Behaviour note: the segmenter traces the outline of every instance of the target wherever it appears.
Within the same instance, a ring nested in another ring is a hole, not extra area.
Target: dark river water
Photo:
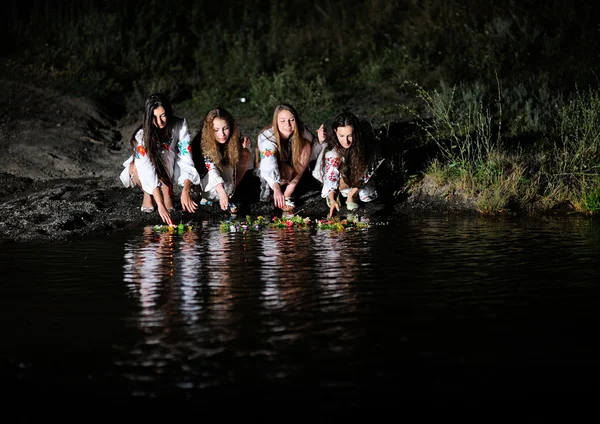
[[[40,245],[20,244],[2,245],[0,252],[0,315],[3,325],[1,368],[3,384],[14,394],[32,397],[92,396],[110,400],[149,399],[191,399],[211,406],[252,398],[334,408],[368,407],[395,399],[526,399],[542,394],[586,394],[595,390],[599,376],[597,338],[600,321],[600,224],[584,218],[491,219],[490,218],[408,218],[360,231],[340,233],[324,230],[291,231],[275,229],[246,233],[222,233],[217,222],[208,222],[186,234],[155,233],[150,227],[72,243]]]

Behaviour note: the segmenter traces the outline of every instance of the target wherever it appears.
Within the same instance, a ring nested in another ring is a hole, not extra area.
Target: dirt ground
[[[111,113],[89,99],[72,97],[62,93],[0,77],[0,136],[3,146],[0,165],[0,243],[15,241],[24,242],[39,242],[76,239],[94,234],[107,234],[127,228],[162,223],[157,213],[148,215],[140,212],[142,193],[136,189],[125,189],[118,178],[123,162],[129,155],[126,143],[136,123],[124,123]],[[391,219],[398,214],[428,211],[435,213],[448,208],[448,202],[433,202],[426,196],[399,197],[393,192],[397,187],[388,185],[380,195],[380,199],[362,208],[361,213],[372,219]],[[317,189],[306,193],[297,200],[297,214],[325,219],[328,210]],[[176,197],[175,222],[195,222],[211,217],[225,219],[229,217],[216,206],[202,207],[194,214],[183,213]],[[264,203],[250,197],[241,201],[238,216],[253,215],[274,216],[277,212],[271,203]],[[449,206],[455,210],[472,211],[471,206],[461,201]],[[388,157],[387,179],[392,182],[395,167]],[[254,187],[256,183],[249,172],[247,185]],[[194,136],[194,123],[190,122]]]

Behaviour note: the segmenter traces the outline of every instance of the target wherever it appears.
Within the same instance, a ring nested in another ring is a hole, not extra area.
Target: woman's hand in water
[[[171,217],[168,211],[165,206],[162,203],[157,205],[158,211],[161,218],[164,223],[171,226],[173,225],[173,222]]]

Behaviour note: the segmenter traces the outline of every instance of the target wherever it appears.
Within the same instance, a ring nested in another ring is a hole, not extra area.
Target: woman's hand
[[[329,194],[328,201],[329,199],[328,204],[330,205],[330,209],[328,218],[330,219],[333,217],[334,211],[338,211],[339,212],[340,207],[338,203],[335,199],[335,194],[334,196],[333,192]]]
[[[191,180],[186,180],[183,187],[181,195],[181,203],[183,210],[192,213],[196,211],[198,204],[192,200],[190,196],[191,184]]]
[[[273,198],[275,207],[282,209],[285,207],[285,197],[283,193],[281,191],[279,184],[275,183],[273,189]]]
[[[173,222],[169,213],[163,203],[159,204],[157,204],[158,211],[161,218],[164,223],[171,226],[173,225]]]
[[[249,138],[250,137],[244,136],[242,140],[242,148],[249,149],[250,149],[251,145],[251,142]]]
[[[221,209],[223,210],[227,210],[229,206],[229,202],[227,197],[222,198],[221,196],[219,199]]]
[[[327,136],[327,132],[324,126],[324,124],[323,124],[316,130],[319,143],[321,144],[325,141]]]
[[[219,184],[216,186],[216,190],[219,196],[219,200],[220,206],[222,210],[227,210],[229,206],[229,198],[225,191],[223,187],[223,184]]]

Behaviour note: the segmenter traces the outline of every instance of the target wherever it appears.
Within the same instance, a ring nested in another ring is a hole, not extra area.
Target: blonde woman
[[[268,201],[272,198],[275,206],[285,211],[291,211],[295,208],[294,193],[312,157],[316,158],[323,147],[326,136],[323,125],[317,131],[318,137],[316,138],[300,119],[297,112],[290,104],[281,103],[274,109],[272,125],[259,133],[257,146],[260,160],[259,167],[261,182],[261,200]]]

